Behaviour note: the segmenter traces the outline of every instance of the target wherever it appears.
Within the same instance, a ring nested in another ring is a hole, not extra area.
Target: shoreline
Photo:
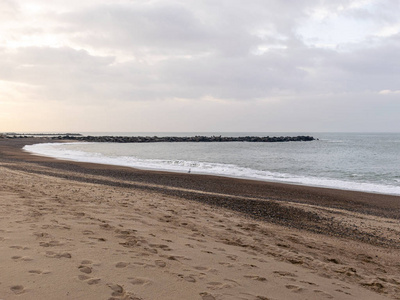
[[[0,141],[0,262],[5,271],[0,273],[0,297],[7,299],[106,299],[110,300],[185,299],[212,300],[237,299],[255,300],[276,299],[399,299],[400,291],[400,224],[400,197],[330,189],[309,187],[203,175],[138,170],[130,168],[60,160],[32,155],[21,150],[25,143],[38,143],[37,139],[20,141]]]
[[[36,143],[38,138],[34,138],[10,143],[1,143],[12,153],[11,157],[40,166],[45,167],[46,171],[41,168],[30,168],[29,172],[52,175],[51,176],[72,178],[80,182],[94,182],[120,187],[131,187],[143,190],[157,191],[169,195],[175,196],[216,206],[225,207],[244,214],[251,218],[314,231],[301,223],[303,219],[314,219],[315,222],[320,222],[319,218],[305,214],[298,220],[294,219],[287,221],[285,215],[288,209],[280,207],[280,203],[295,203],[307,205],[315,205],[332,209],[342,209],[355,212],[400,220],[400,196],[311,186],[282,183],[278,182],[254,180],[202,174],[190,174],[174,172],[153,170],[146,170],[114,165],[80,162],[69,160],[65,160],[32,154],[21,149],[28,143]],[[274,212],[272,218],[268,208],[263,207],[264,201],[276,202],[275,209],[282,210],[278,213]],[[57,173],[61,171],[71,172],[67,176]],[[0,146],[0,153],[7,154]],[[101,179],[87,176],[101,176]],[[252,208],[244,207],[251,205]]]
[[[192,175],[200,175],[220,177],[233,179],[246,180],[270,183],[281,183],[287,185],[300,186],[314,188],[318,188],[338,190],[345,191],[366,193],[380,195],[386,195],[400,197],[400,194],[393,193],[387,192],[382,192],[370,190],[366,190],[334,186],[325,185],[321,184],[310,184],[298,182],[283,181],[279,180],[259,178],[255,177],[237,176],[226,174],[209,173],[200,171],[193,171],[189,173]],[[80,163],[88,163],[113,166],[120,167],[128,167],[133,169],[138,170],[153,172],[162,172],[171,173],[186,174],[189,172],[182,170],[165,169],[153,167],[139,167],[126,165],[115,163],[109,163],[95,162],[80,160],[76,160],[64,158],[53,157],[34,153],[24,149],[22,150],[32,155],[40,156],[54,159],[64,161],[68,161]],[[46,140],[35,144],[48,143],[78,143],[82,141],[74,140],[54,140],[52,139],[48,141]],[[360,183],[361,186],[365,183]],[[351,183],[355,185],[355,182]]]

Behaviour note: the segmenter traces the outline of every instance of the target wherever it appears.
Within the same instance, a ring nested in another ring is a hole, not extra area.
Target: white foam
[[[190,168],[191,173],[204,174],[269,181],[282,182],[301,185],[324,187],[339,189],[360,191],[384,194],[400,195],[400,186],[395,186],[372,183],[347,181],[329,178],[322,178],[307,176],[301,176],[290,174],[251,169],[251,168],[242,167],[232,164],[226,164],[179,160],[147,159],[142,159],[131,156],[106,156],[100,153],[87,152],[75,150],[67,150],[61,146],[75,143],[44,143],[43,144],[27,145],[23,149],[34,154],[56,158],[85,162],[124,166],[143,169],[161,170],[187,173]],[[79,143],[83,145],[88,143]]]

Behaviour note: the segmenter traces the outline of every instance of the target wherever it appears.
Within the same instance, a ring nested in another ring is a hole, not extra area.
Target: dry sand
[[[0,299],[197,299],[201,300],[226,299],[400,299],[400,197],[312,188],[214,177],[139,171],[132,169],[52,160],[23,153],[19,148],[25,143],[34,143],[38,140],[0,140]]]

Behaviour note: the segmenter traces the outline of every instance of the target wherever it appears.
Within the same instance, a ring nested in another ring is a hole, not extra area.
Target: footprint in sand
[[[85,282],[90,285],[98,284],[101,280],[100,278],[92,278],[86,275],[79,275],[78,278],[83,281],[87,281]]]
[[[92,268],[88,266],[82,265],[78,267],[81,272],[88,274],[92,273]]]
[[[137,277],[135,278],[128,278],[132,280],[133,281],[129,281],[132,283],[130,284],[137,285],[143,285],[141,286],[147,285],[151,283],[151,280],[150,280],[146,278]]]
[[[285,285],[286,288],[294,292],[298,292],[296,293],[304,291],[304,288],[301,287],[296,285]]]
[[[89,260],[83,260],[82,262],[81,260],[81,265],[83,265],[92,264],[93,262]]]
[[[156,260],[155,263],[155,265],[162,268],[166,267],[166,262],[165,262],[161,260]]]
[[[196,281],[196,279],[192,276],[186,276],[182,278],[188,282],[190,282],[195,283]]]
[[[108,288],[109,286],[110,288],[113,292],[112,291],[112,296],[122,296],[124,292],[124,290],[122,286],[117,284],[108,284]]]
[[[335,298],[331,295],[323,291],[319,290],[314,290],[314,293],[320,294],[319,295],[324,297],[328,299],[332,299]]]
[[[92,278],[94,279],[90,279],[86,282],[90,285],[98,284],[101,280],[102,279],[97,278]]]
[[[51,273],[51,272],[47,270],[43,271],[39,270],[29,270],[28,272],[32,274],[47,274]]]
[[[236,261],[238,256],[234,255],[227,255],[226,257],[233,261]]]
[[[273,273],[283,277],[289,276],[287,277],[299,277],[295,274],[290,272],[284,271],[274,271]]]
[[[300,281],[300,283],[308,284],[309,285],[314,286],[318,286],[318,285],[312,282],[306,281]]]
[[[263,296],[258,296],[257,295],[256,300],[273,300],[273,299]]]
[[[213,289],[218,289],[222,287],[223,283],[219,282],[209,282],[207,283],[208,287],[208,288]]]
[[[14,259],[12,260],[19,261],[32,261],[33,259],[27,256],[21,257],[23,256],[14,256],[10,258]]]
[[[126,268],[124,267],[128,266],[129,263],[123,262],[119,262],[114,266],[117,268]]]
[[[38,237],[36,238],[49,238],[51,237],[50,234],[43,232],[35,232],[34,235]]]
[[[340,289],[336,289],[335,291],[349,295],[351,295],[351,293],[344,291]]]
[[[202,292],[204,293],[200,293],[200,295],[202,298],[202,300],[215,300],[215,297],[212,295],[206,292]]]
[[[16,294],[21,294],[25,292],[25,290],[23,286],[21,285],[16,285],[14,286],[13,286],[10,288],[12,292],[13,291]]]
[[[106,223],[104,224],[99,225],[100,227],[101,228],[106,230],[110,230],[114,228],[110,225],[111,224]]]
[[[66,252],[62,253],[58,253],[51,251],[46,251],[46,257],[53,258],[70,258],[73,256],[70,253]]]
[[[11,246],[8,248],[17,249],[23,249],[23,247],[21,246]]]
[[[64,245],[58,241],[51,241],[49,242],[40,242],[39,245],[43,247],[54,247]]]
[[[86,280],[90,279],[92,278],[86,275],[80,275],[78,276],[79,280],[85,281]]]
[[[168,245],[160,244],[149,244],[150,247],[155,248],[161,249],[161,250],[166,251],[170,251],[173,249],[169,248],[169,246]]]
[[[93,235],[94,233],[94,232],[89,230],[86,230],[82,231],[82,234],[85,235]]]
[[[193,275],[186,276],[182,274],[178,274],[178,276],[188,282],[190,282],[195,283],[196,281],[196,280]]]
[[[259,268],[259,267],[253,264],[243,264],[242,266],[250,269]]]
[[[188,260],[192,260],[183,256],[166,255],[160,255],[160,257],[166,258],[166,259],[175,261],[179,261],[181,259]]]
[[[246,275],[243,277],[247,278],[262,282],[266,282],[268,280],[264,277],[263,277],[256,275]]]
[[[234,265],[230,263],[224,262],[219,262],[220,265],[230,268],[234,267]]]

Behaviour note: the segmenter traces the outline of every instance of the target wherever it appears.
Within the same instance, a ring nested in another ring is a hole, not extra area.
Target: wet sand
[[[20,150],[25,144],[37,143],[40,139],[0,139],[0,182],[1,228],[0,232],[1,264],[6,271],[0,275],[0,299],[45,299],[57,294],[57,299],[343,299],[400,299],[400,197],[392,196],[200,175],[145,171],[122,167],[64,161],[31,155]]]

